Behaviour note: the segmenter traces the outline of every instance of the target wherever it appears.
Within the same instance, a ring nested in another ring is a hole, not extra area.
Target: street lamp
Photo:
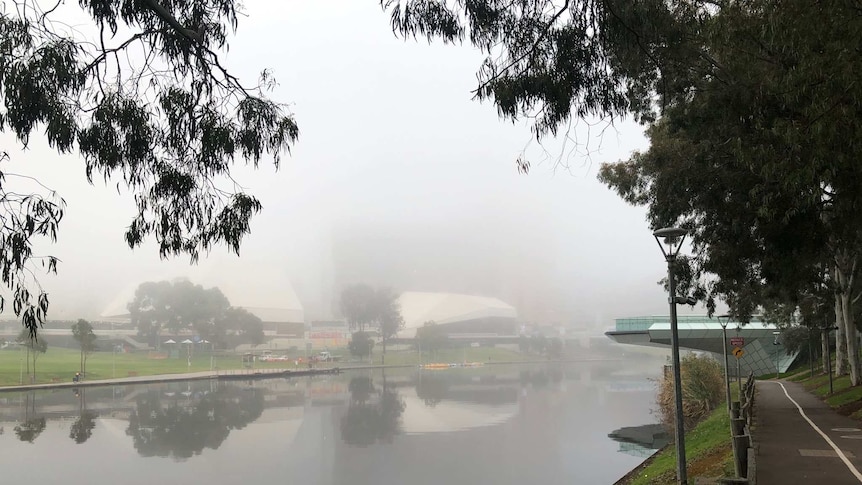
[[[727,347],[727,338],[726,329],[730,319],[730,315],[725,314],[717,317],[722,328],[723,340],[723,353],[724,367],[726,390],[726,397],[728,412],[731,412],[731,403],[729,379]]]
[[[677,458],[677,472],[678,484],[687,485],[687,476],[685,452],[684,418],[683,413],[678,333],[678,327],[676,305],[680,303],[689,303],[688,299],[676,297],[676,286],[673,269],[675,263],[687,231],[681,228],[664,228],[656,230],[653,234],[664,256],[668,266],[669,296],[672,354],[673,375],[674,381],[675,409],[676,424],[675,429],[675,438]]]
[[[780,349],[776,348],[775,354],[776,358],[776,379],[780,379],[780,370],[779,363]],[[773,331],[774,340],[772,345],[776,346],[780,345],[779,338],[781,331]]]

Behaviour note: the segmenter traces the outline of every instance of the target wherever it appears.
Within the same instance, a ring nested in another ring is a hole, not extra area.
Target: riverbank
[[[690,431],[686,432],[686,452],[688,477],[693,482],[699,478],[714,478],[729,477],[734,475],[731,444],[729,437],[730,424],[726,407],[722,406]],[[674,444],[669,444],[619,480],[615,485],[645,485],[650,484],[671,485],[676,483],[676,450]]]
[[[686,456],[688,477],[693,484],[698,479],[716,480],[720,478],[734,476],[732,449],[729,431],[730,427],[729,415],[725,405],[721,405],[706,418],[685,434]],[[672,485],[676,483],[676,449],[672,442],[657,452],[617,481],[614,485]],[[732,395],[739,395],[733,382],[731,391]]]

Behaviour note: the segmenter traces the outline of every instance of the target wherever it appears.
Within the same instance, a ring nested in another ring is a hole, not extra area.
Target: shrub
[[[699,356],[695,354],[688,354],[681,359],[681,376],[683,392],[683,413],[685,426],[689,428],[707,416],[719,405],[725,401],[725,386],[723,372],[721,364],[709,356]],[[675,422],[675,407],[673,375],[672,369],[668,369],[663,378],[659,382],[657,401],[662,422],[668,429],[673,429]]]

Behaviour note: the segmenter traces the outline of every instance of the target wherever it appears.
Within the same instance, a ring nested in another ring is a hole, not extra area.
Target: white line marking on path
[[[862,484],[862,475],[850,461],[847,457],[833,441],[806,415],[802,407],[790,396],[783,383],[777,382],[781,387],[786,396],[797,408],[800,414],[809,424],[834,450],[838,456],[844,463],[857,479]]]

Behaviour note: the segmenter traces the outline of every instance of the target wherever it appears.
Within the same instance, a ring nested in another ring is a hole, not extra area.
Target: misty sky
[[[38,250],[60,257],[59,276],[41,278],[52,299],[50,318],[95,318],[111,307],[121,307],[139,282],[185,276],[205,286],[231,286],[226,294],[236,306],[272,306],[291,282],[306,309],[307,318],[326,318],[339,285],[364,280],[405,290],[501,292],[531,320],[609,326],[615,316],[667,313],[666,298],[657,283],[667,269],[645,221],[645,210],[628,206],[595,179],[600,162],[619,160],[647,146],[641,128],[627,121],[613,127],[577,122],[571,132],[581,146],[575,154],[559,140],[545,140],[543,148],[533,140],[527,121],[513,124],[499,119],[493,105],[470,99],[482,55],[470,48],[395,39],[376,0],[266,2],[250,0],[224,61],[230,70],[251,84],[263,68],[271,68],[279,84],[272,99],[289,104],[300,125],[300,139],[278,172],[265,162],[257,172],[238,165],[234,177],[263,202],[264,211],[254,219],[239,260],[220,246],[192,269],[185,257],[162,262],[153,243],[131,252],[122,237],[135,212],[132,196],[116,183],[87,185],[83,163],[74,156],[60,157],[36,137],[25,153],[7,132],[1,139],[13,159],[3,170],[33,176],[65,198],[68,204],[58,243]],[[514,161],[523,150],[534,163],[530,175],[518,175]],[[26,180],[9,176],[8,183],[26,185]]]

